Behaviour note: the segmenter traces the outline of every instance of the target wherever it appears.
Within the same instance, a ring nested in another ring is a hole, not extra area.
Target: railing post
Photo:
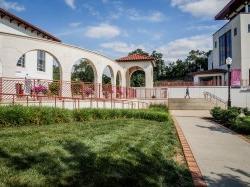
[[[15,102],[15,95],[12,95],[12,103],[14,106]]]
[[[92,103],[93,105],[92,101],[93,103],[92,98],[92,93],[91,95],[90,104],[90,108],[92,108]]]
[[[65,102],[63,98],[62,102],[62,106],[63,110],[65,107],[65,103],[63,102]]]
[[[111,93],[111,110],[113,107],[113,103],[112,100],[113,102],[112,92]]]
[[[26,97],[26,102],[27,106],[29,106],[29,102],[28,95]]]
[[[57,105],[56,95],[55,98],[54,103],[56,109]]]
[[[101,98],[101,85],[99,83],[98,86],[99,98]]]

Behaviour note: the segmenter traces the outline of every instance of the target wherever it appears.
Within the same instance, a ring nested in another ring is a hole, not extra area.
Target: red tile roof
[[[125,57],[122,57],[122,58],[115,60],[118,62],[126,62],[141,61],[152,61],[156,60],[152,57],[147,55],[137,54],[131,54],[133,55],[129,55]]]
[[[18,17],[2,8],[0,8],[0,18],[2,18],[6,16],[10,19],[10,22],[15,21],[17,22],[18,26],[19,26],[23,25],[25,29],[29,29],[28,28],[32,31],[31,32],[37,31],[37,33],[42,34],[42,35],[47,37],[50,41],[51,40],[58,42],[61,42],[61,40],[47,32],[31,24],[24,20],[19,17]]]

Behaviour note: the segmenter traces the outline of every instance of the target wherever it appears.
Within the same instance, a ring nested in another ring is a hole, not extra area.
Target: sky
[[[213,33],[225,24],[225,21],[215,21],[214,16],[231,0],[0,0],[0,7],[4,8],[27,21],[47,31],[61,39],[65,43],[96,51],[114,59],[124,56],[131,51],[135,49],[140,48],[150,53],[154,50],[163,53],[166,62],[171,62],[180,59],[185,59],[189,51],[193,49],[197,49],[207,51],[212,48],[212,37]]]

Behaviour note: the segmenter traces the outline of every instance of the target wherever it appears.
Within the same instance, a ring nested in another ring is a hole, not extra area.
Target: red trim
[[[38,34],[43,34],[43,35],[48,37],[48,39],[59,42],[61,42],[61,40],[45,31],[35,26],[30,23],[29,23],[21,18],[16,16],[13,14],[1,8],[0,9],[0,17],[3,18],[6,16],[9,17],[11,22],[13,22],[14,19],[16,21],[18,26],[23,25],[25,29],[30,28],[31,30],[31,32],[37,31]]]

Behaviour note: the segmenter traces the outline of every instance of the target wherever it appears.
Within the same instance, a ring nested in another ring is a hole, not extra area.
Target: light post
[[[230,72],[232,62],[232,58],[228,57],[226,60],[226,62],[228,69],[228,108],[231,108],[231,70]]]

